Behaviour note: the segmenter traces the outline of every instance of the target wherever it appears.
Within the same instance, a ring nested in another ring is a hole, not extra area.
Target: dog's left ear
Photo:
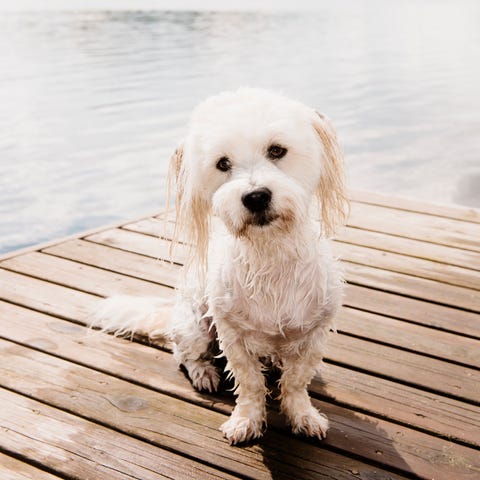
[[[323,157],[321,174],[316,193],[319,203],[322,220],[322,226],[324,233],[328,236],[333,234],[337,226],[343,224],[346,220],[348,212],[348,203],[345,188],[344,166],[343,153],[339,144],[336,133],[329,119],[319,112],[314,111],[313,126],[319,138],[323,148]]]
[[[170,157],[167,184],[168,197],[167,202],[167,213],[170,205],[170,194],[176,186],[175,207],[175,228],[173,237],[172,246],[179,242],[183,242],[189,245],[185,265],[195,262],[197,266],[204,270],[207,264],[209,229],[209,219],[210,207],[199,190],[196,180],[197,173],[192,164],[192,158],[185,158],[185,149],[182,143]]]

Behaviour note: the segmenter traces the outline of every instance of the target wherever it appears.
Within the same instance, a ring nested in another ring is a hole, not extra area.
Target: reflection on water
[[[329,6],[314,13],[285,13],[93,12],[3,13],[0,19],[0,133],[0,251],[5,250],[161,208],[164,197],[163,179],[169,154],[182,136],[190,109],[207,95],[246,84],[277,89],[322,110],[334,120],[346,150],[350,186],[401,194],[435,201],[480,206],[480,66],[480,2],[352,2],[349,9]]]

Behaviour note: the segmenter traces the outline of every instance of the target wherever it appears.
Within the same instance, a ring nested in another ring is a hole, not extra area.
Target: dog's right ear
[[[172,244],[174,245],[180,242],[184,242],[189,246],[184,264],[196,263],[203,271],[207,265],[209,230],[209,222],[210,208],[209,204],[204,198],[198,186],[198,172],[195,173],[192,158],[187,157],[188,153],[185,148],[185,144],[181,144],[172,155],[170,159],[167,182],[167,213],[170,205],[170,195],[175,184],[176,191],[175,198],[175,226]]]

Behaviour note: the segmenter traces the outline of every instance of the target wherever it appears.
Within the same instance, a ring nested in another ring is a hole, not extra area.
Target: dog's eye
[[[287,151],[287,149],[279,145],[274,144],[269,147],[267,151],[267,154],[270,159],[280,159],[286,155]]]
[[[217,161],[216,166],[217,169],[223,172],[226,172],[230,170],[232,166],[230,160],[228,159],[229,158],[225,156],[223,157],[222,157]]]

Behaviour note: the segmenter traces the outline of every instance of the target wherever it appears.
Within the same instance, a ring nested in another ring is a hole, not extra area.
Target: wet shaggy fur
[[[324,116],[305,105],[268,91],[244,88],[212,97],[200,104],[192,114],[187,137],[172,156],[169,173],[176,190],[175,202],[176,222],[175,241],[181,240],[190,246],[174,305],[164,300],[121,296],[107,299],[96,313],[93,323],[103,329],[121,334],[139,333],[154,339],[167,338],[173,341],[175,358],[186,370],[195,388],[210,391],[218,389],[220,374],[213,364],[210,349],[215,335],[227,362],[227,368],[235,380],[236,405],[230,419],[220,427],[232,445],[261,437],[266,421],[266,394],[263,359],[267,358],[280,369],[280,407],[293,432],[320,438],[326,435],[329,420],[312,406],[307,389],[321,362],[328,333],[342,298],[342,281],[338,264],[331,254],[328,237],[345,217],[345,199],[342,155],[332,126]],[[261,203],[244,200],[254,192],[271,192]]]

